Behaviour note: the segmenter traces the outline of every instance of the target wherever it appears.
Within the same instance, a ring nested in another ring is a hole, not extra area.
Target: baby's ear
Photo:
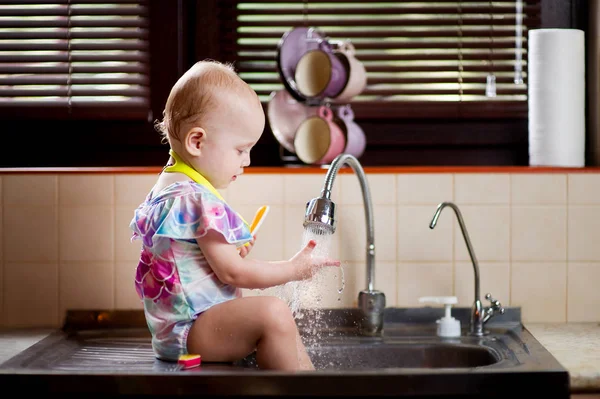
[[[185,146],[189,154],[196,156],[200,155],[203,142],[206,136],[206,132],[202,128],[198,127],[194,127],[187,133],[185,141]]]

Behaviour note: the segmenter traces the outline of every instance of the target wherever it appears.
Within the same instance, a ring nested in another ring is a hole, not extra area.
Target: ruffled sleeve
[[[158,239],[164,237],[185,240],[194,240],[203,236],[211,229],[220,233],[227,242],[239,246],[252,240],[252,236],[247,225],[237,212],[202,186],[195,184],[178,185],[178,187],[137,209],[130,226],[134,232],[132,239],[141,238],[146,246],[152,247]]]

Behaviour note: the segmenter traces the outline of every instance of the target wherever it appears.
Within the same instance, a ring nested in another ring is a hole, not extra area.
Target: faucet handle
[[[491,293],[487,293],[484,298],[491,302],[491,308],[493,312],[497,312],[501,314],[504,314],[505,310],[500,301],[497,300],[492,297]]]

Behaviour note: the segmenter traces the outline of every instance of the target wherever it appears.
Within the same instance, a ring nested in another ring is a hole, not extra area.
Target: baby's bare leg
[[[216,305],[201,314],[194,323],[188,335],[187,347],[189,352],[200,354],[205,361],[227,362],[242,359],[256,349],[258,366],[264,369],[297,370],[314,368],[300,339],[295,321],[287,304],[279,298],[270,296],[257,296],[236,299]]]

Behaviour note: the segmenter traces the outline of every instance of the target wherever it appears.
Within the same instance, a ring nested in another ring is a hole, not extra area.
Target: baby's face
[[[215,188],[225,189],[244,172],[244,167],[250,165],[250,152],[261,136],[265,125],[265,118],[263,108],[256,98],[244,99],[237,97],[216,108],[213,115],[210,115],[211,129],[207,131],[206,139],[202,147],[201,155],[198,160],[198,169],[211,183]]]

